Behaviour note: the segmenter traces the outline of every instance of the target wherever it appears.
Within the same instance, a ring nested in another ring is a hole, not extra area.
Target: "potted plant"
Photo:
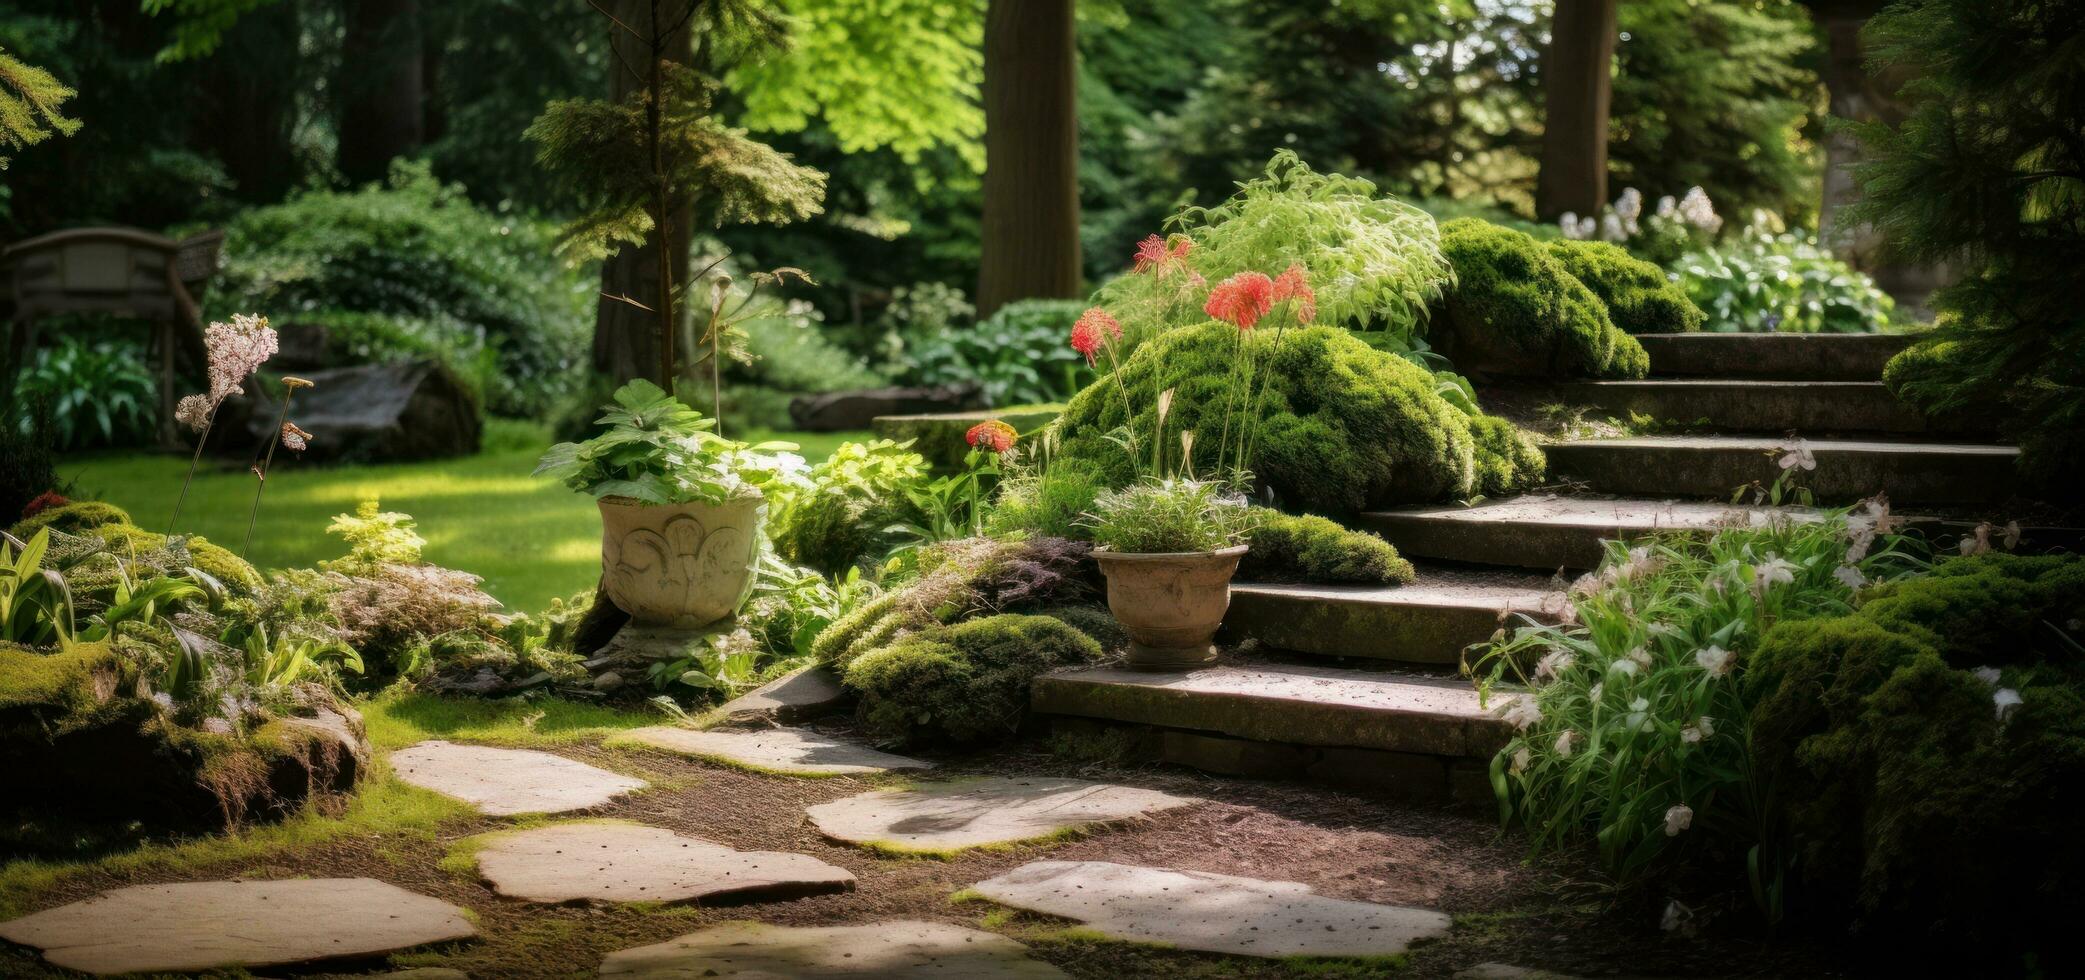
[[[804,479],[805,464],[791,443],[771,442],[748,446],[713,433],[715,423],[648,380],[639,379],[622,386],[597,422],[607,429],[586,442],[555,444],[535,469],[597,499],[603,520],[602,583],[611,600],[639,625],[698,629],[737,612],[752,591],[770,495]]]
[[[1181,478],[1145,480],[1098,496],[1088,520],[1096,547],[1093,553],[1106,579],[1109,609],[1131,638],[1126,664],[1135,669],[1165,670],[1208,663],[1217,658],[1213,640],[1228,608],[1230,582],[1246,549],[1253,514],[1242,499],[1228,495],[1219,483]]]

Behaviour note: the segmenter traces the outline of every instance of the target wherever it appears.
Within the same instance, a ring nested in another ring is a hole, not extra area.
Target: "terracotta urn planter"
[[[1161,670],[1186,668],[1215,661],[1214,637],[1228,608],[1230,583],[1248,546],[1240,545],[1209,552],[1142,554],[1114,552],[1104,548],[1093,551],[1107,582],[1107,597],[1111,612],[1132,638],[1126,665],[1135,669]]]
[[[603,523],[603,584],[610,598],[639,625],[695,629],[735,613],[749,596],[755,580],[760,534],[767,510],[765,498],[749,496],[717,504],[694,502],[666,505],[647,504],[625,497],[609,497],[598,500]]]

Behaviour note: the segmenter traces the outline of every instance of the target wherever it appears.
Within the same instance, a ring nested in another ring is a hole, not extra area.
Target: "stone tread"
[[[1820,503],[1846,505],[1881,492],[1900,505],[2000,503],[2013,493],[2018,447],[1981,443],[1820,439],[1807,442],[1817,469],[1801,473],[1800,484],[1814,492]],[[1778,438],[1731,436],[1645,436],[1571,441],[1545,447],[1552,476],[1581,481],[1594,491],[1611,494],[1684,496],[1728,500],[1740,486],[1771,483],[1782,473],[1776,461],[1786,441]]]
[[[1678,333],[1674,334],[1640,334],[1635,337],[1649,355],[1653,376],[1694,376],[1871,381],[1879,379],[1886,361],[1918,338],[1913,334],[1779,334]]]
[[[1912,435],[1945,433],[1966,434],[1989,428],[1987,421],[1953,416],[1936,420],[1897,400],[1880,381],[1826,381],[1696,378],[1565,382],[1524,386],[1527,394],[1547,402],[1559,402],[1622,418],[1633,415],[1724,432],[1785,434],[1792,431],[1814,436],[1829,433]]]
[[[1732,524],[1745,524],[1777,514],[1806,520],[1813,512],[1797,507],[1757,507],[1699,501],[1579,496],[1525,495],[1466,507],[1457,505],[1365,513],[1361,525],[1380,534],[1409,557],[1546,570],[1594,567],[1603,553],[1601,541],[1666,532],[1702,533]]]
[[[1031,706],[1039,713],[1223,734],[1247,739],[1305,745],[1362,748],[1457,757],[1488,758],[1509,740],[1511,730],[1496,713],[1508,696],[1494,697],[1489,707],[1480,705],[1478,694],[1467,681],[1297,665],[1216,666],[1186,673],[1152,673],[1109,667],[1068,670],[1036,679]]]
[[[1251,638],[1273,648],[1324,656],[1356,657],[1411,664],[1446,665],[1458,663],[1463,647],[1488,635],[1504,617],[1517,613],[1535,616],[1555,594],[1549,577],[1515,572],[1483,572],[1421,565],[1415,581],[1397,586],[1236,583],[1226,621],[1226,637],[1232,641]]]

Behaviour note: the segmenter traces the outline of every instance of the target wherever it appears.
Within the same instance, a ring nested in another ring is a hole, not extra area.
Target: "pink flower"
[[[307,448],[309,439],[313,436],[307,431],[303,430],[292,421],[285,421],[282,426],[281,433],[281,440],[284,447],[294,451],[302,452]]]
[[[1268,276],[1257,272],[1247,272],[1232,276],[1220,283],[1213,289],[1205,306],[1205,312],[1213,318],[1234,324],[1241,330],[1251,330],[1259,320],[1269,312],[1273,301],[1274,283]]]
[[[1173,256],[1164,240],[1160,236],[1153,234],[1140,241],[1134,254],[1133,271],[1137,273],[1153,273],[1163,270]]]
[[[200,433],[208,426],[215,404],[209,396],[200,394],[185,396],[176,406],[175,419],[192,430]]]
[[[1299,324],[1308,324],[1314,319],[1316,310],[1314,292],[1306,281],[1304,268],[1299,264],[1293,264],[1274,280],[1272,298],[1274,302],[1290,301]]]
[[[1071,335],[1071,346],[1077,352],[1085,356],[1091,366],[1095,362],[1095,355],[1105,344],[1119,339],[1122,333],[1119,321],[1098,306],[1084,312],[1074,324]]]
[[[232,323],[212,322],[206,330],[205,337],[210,385],[209,399],[211,408],[228,396],[242,392],[241,383],[277,351],[278,338],[265,316],[240,314],[233,317]]]

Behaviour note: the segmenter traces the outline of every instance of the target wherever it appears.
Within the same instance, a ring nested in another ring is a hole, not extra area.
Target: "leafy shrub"
[[[1395,585],[1411,581],[1416,574],[1411,564],[1399,555],[1395,548],[1375,534],[1348,529],[1326,518],[1266,511],[1259,516],[1250,536],[1250,549],[1240,565],[1237,578],[1247,581],[1340,584]]]
[[[1469,417],[1439,395],[1432,374],[1397,355],[1377,350],[1341,329],[1317,327],[1290,331],[1280,339],[1255,331],[1243,341],[1258,348],[1266,381],[1265,408],[1251,470],[1286,503],[1300,509],[1331,514],[1353,513],[1370,506],[1467,497],[1476,486],[1478,447],[1471,434]],[[1060,459],[1088,464],[1108,486],[1127,485],[1136,468],[1109,435],[1128,423],[1140,434],[1156,431],[1155,392],[1174,390],[1166,439],[1182,431],[1197,431],[1195,471],[1212,471],[1218,441],[1210,425],[1222,412],[1230,384],[1225,376],[1241,334],[1229,325],[1209,322],[1172,331],[1138,348],[1111,378],[1092,384],[1073,399],[1055,424],[1061,437]],[[1538,473],[1519,474],[1517,464],[1485,463],[1529,480]],[[1122,389],[1137,402],[1133,417],[1125,411]]]
[[[2051,943],[2069,919],[2048,896],[2060,894],[2085,870],[2085,849],[2075,833],[2076,812],[2085,804],[2085,665],[2080,662],[2080,618],[2085,615],[2085,561],[2073,556],[1988,555],[1944,561],[1929,576],[1880,586],[1850,615],[1780,624],[1766,635],[1745,678],[1754,748],[1786,816],[1780,853],[1793,874],[1792,892],[1803,911],[1851,910],[1872,925],[1918,929],[1944,924],[1950,937],[1977,942]],[[2009,858],[1972,844],[2002,833]]]
[[[1568,212],[1560,217],[1559,226],[1565,239],[1585,241],[1599,240],[1619,246],[1638,258],[1661,267],[1669,267],[1686,251],[1708,248],[1725,225],[1705,191],[1699,186],[1690,188],[1683,198],[1662,197],[1651,212],[1645,213],[1645,196],[1634,187],[1625,188],[1612,204],[1603,207],[1599,215],[1578,216]]]
[[[1894,395],[1932,417],[1974,415],[1999,418],[2001,430],[2019,443],[2022,453],[2018,466],[2027,490],[2059,500],[2075,500],[2085,482],[2085,394],[2079,386],[2058,382],[2045,373],[2032,383],[2019,382],[2019,345],[1992,332],[1964,328],[1958,317],[1944,313],[1934,334],[1913,344],[1886,363],[1883,380]],[[2055,335],[2044,350],[2051,366],[2085,358],[2085,331]]]
[[[1869,277],[1829,254],[1810,240],[1791,234],[1774,235],[1756,226],[1714,248],[1687,253],[1672,265],[1683,288],[1707,317],[1703,329],[1714,332],[1858,333],[1883,329],[1894,318],[1894,303]]]
[[[1276,272],[1297,263],[1304,267],[1316,295],[1318,323],[1352,330],[1386,332],[1395,343],[1416,340],[1430,308],[1452,276],[1432,217],[1417,207],[1378,194],[1374,185],[1363,179],[1315,172],[1290,150],[1276,151],[1263,176],[1241,184],[1237,194],[1214,208],[1188,208],[1167,221],[1167,228],[1194,240],[1184,258],[1188,269],[1211,284],[1245,271]],[[1122,323],[1128,350],[1173,328],[1202,322],[1201,296],[1183,296],[1184,276],[1130,273],[1108,282],[1092,298]]]
[[[1525,827],[1537,852],[1579,841],[1594,842],[1605,868],[1630,883],[1677,867],[1669,852],[1679,848],[1742,875],[1747,851],[1772,841],[1771,792],[1749,757],[1751,705],[1742,681],[1767,630],[1781,623],[1848,613],[1859,585],[1916,571],[1924,561],[1911,542],[1890,534],[1887,509],[1872,503],[1860,510],[1719,531],[1708,538],[1678,537],[1609,543],[1601,567],[1572,586],[1559,625],[1526,626],[1495,639],[1471,665],[1489,699],[1506,680],[1529,686],[1502,708],[1518,733],[1492,761],[1491,777],[1504,817]],[[1751,882],[1754,895],[1771,915],[1779,908],[1780,882],[1770,861],[1756,865]]]
[[[700,501],[715,504],[746,495],[786,492],[787,485],[800,478],[803,462],[790,443],[745,444],[727,439],[712,431],[717,424],[648,380],[636,379],[619,388],[596,422],[607,430],[585,442],[555,444],[541,457],[534,474],[552,476],[570,489],[600,498],[619,496],[654,504]]]
[[[16,378],[16,398],[24,404],[41,405],[49,413],[50,436],[56,449],[75,449],[106,445],[131,445],[150,440],[157,415],[157,382],[145,359],[145,351],[141,343],[91,342],[67,335],[54,345],[37,349]],[[29,438],[38,423],[33,413],[25,413],[12,422],[19,438]]]
[[[1527,235],[1472,219],[1459,219],[1441,227],[1442,249],[1455,270],[1457,283],[1442,303],[1446,321],[1435,329],[1436,346],[1464,371],[1535,377],[1640,378],[1648,372],[1648,356],[1631,336],[1618,331],[1598,297],[1569,273],[1547,248]]]
[[[1085,305],[1075,300],[1031,299],[1007,304],[981,323],[947,326],[935,332],[914,335],[907,343],[908,355],[915,367],[908,379],[916,383],[935,384],[975,381],[982,384],[985,402],[990,407],[1055,402],[1067,398],[1090,380],[1092,374],[1082,357],[1065,344],[1065,336]]]
[[[1059,460],[1032,471],[1016,471],[1002,480],[994,508],[987,519],[986,530],[989,534],[1027,533],[1040,536],[1084,540],[1092,533],[1081,521],[1105,487],[1091,462],[1080,460]]]
[[[1015,735],[1026,713],[1030,683],[1035,676],[1057,668],[1095,662],[1102,657],[1101,647],[1089,636],[1051,616],[1002,614],[923,631],[862,655],[851,662],[844,673],[844,684],[861,694],[859,716],[866,731],[880,739],[903,744],[935,740],[968,746]]]
[[[967,538],[930,545],[918,553],[918,578],[860,605],[832,622],[816,639],[811,651],[821,662],[843,670],[863,653],[890,644],[900,634],[992,613],[1034,611],[1077,603],[1098,593],[1089,544],[1045,537],[1014,541],[986,538]]]
[[[1089,520],[1094,544],[1120,553],[1153,554],[1214,551],[1236,545],[1249,533],[1257,515],[1240,500],[1226,499],[1222,484],[1181,479],[1142,480],[1122,489],[1103,491],[1097,498]]]
[[[244,211],[226,227],[225,269],[211,300],[212,308],[270,310],[279,321],[294,322],[305,314],[343,312],[406,318],[412,353],[426,343],[438,350],[493,350],[500,370],[487,376],[462,364],[451,365],[488,382],[487,408],[502,415],[532,416],[561,401],[578,381],[594,304],[594,286],[552,258],[553,231],[528,221],[485,213],[471,204],[458,187],[440,185],[422,165],[401,165],[388,184],[349,192],[309,191],[282,204]]]
[[[810,468],[808,487],[795,490],[772,511],[772,536],[777,548],[787,559],[829,575],[839,574],[867,559],[880,558],[900,541],[895,527],[921,518],[908,494],[924,485],[929,474],[924,458],[909,449],[910,444],[878,440],[868,443],[843,443],[831,456]]]
[[[1706,316],[1688,297],[1686,293],[1657,266],[1634,257],[1618,246],[1599,241],[1559,240],[1548,243],[1549,250],[1569,274],[1581,282],[1602,301],[1615,327],[1631,334],[1699,331]]]

